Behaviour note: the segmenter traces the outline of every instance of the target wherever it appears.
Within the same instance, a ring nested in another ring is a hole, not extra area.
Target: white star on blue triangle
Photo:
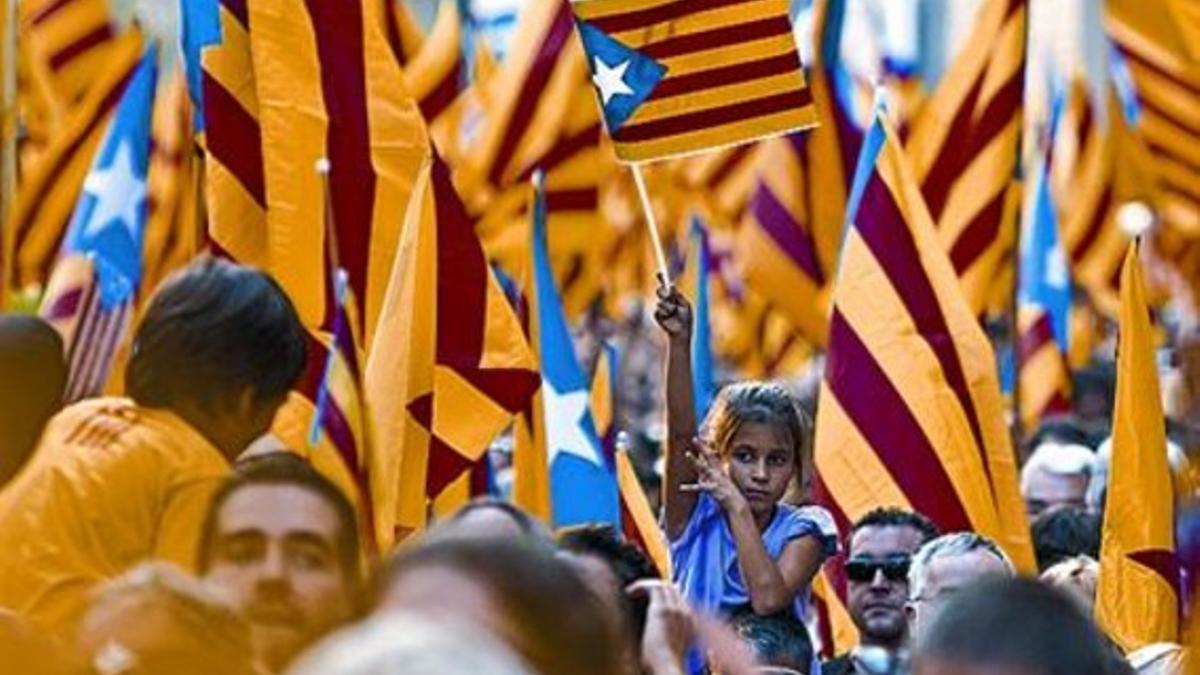
[[[593,78],[601,98],[601,106],[607,130],[613,135],[652,94],[655,88],[666,77],[667,69],[654,59],[617,41],[592,24],[586,21],[578,21],[579,31]]]
[[[157,52],[152,46],[147,51],[127,87],[86,178],[64,242],[64,253],[92,257],[98,282],[102,309],[109,310],[130,299],[138,286],[141,274],[142,246],[146,221],[146,177],[148,169],[152,109],[157,78]]]

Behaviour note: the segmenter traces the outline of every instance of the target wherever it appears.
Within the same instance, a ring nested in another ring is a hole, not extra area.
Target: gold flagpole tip
[[[533,171],[531,178],[532,185],[539,191],[544,187],[544,181],[545,177],[543,169],[538,168]]]
[[[331,172],[331,164],[328,158],[322,157],[315,162],[315,170],[318,174],[327,175]]]

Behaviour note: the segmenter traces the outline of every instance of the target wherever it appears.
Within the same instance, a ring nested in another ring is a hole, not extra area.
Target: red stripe
[[[515,182],[522,183],[529,180],[535,170],[541,169],[544,173],[549,173],[563,163],[573,158],[579,153],[598,146],[601,135],[601,126],[599,122],[570,135],[560,137],[548,151],[519,174]]]
[[[262,139],[258,120],[247,111],[209,71],[203,71],[203,100],[206,130],[206,141],[209,153],[233,175],[259,206],[266,208],[265,182],[263,170]]]
[[[812,101],[809,89],[801,89],[752,100],[742,101],[737,103],[623,127],[614,134],[614,139],[619,142],[628,143],[644,142],[687,133],[731,123],[749,120],[790,110],[798,110],[810,105]]]
[[[1052,324],[1049,315],[1044,311],[1039,313],[1037,319],[1021,334],[1018,344],[1018,359],[1022,367],[1031,360],[1040,349],[1048,344],[1054,344],[1054,336]]]
[[[45,22],[67,6],[77,1],[75,0],[54,0],[39,9],[30,19],[30,24],[35,26]]]
[[[437,363],[453,367],[478,368],[483,351],[486,319],[487,262],[466,209],[455,189],[448,168],[436,155],[431,170],[431,185],[436,213],[437,269],[437,298],[440,307],[453,307],[455,311],[437,312]]]
[[[972,119],[982,85],[983,73],[977,78],[947,127],[947,132],[934,162],[921,185],[922,192],[935,223],[939,220],[955,180],[960,175],[962,167],[966,161],[963,156],[965,143],[970,136]]]
[[[424,118],[429,123],[435,121],[457,98],[461,91],[462,75],[462,61],[456,59],[450,71],[440,80],[436,86],[423,97],[418,104]]]
[[[220,0],[220,5],[224,7],[241,25],[243,29],[249,30],[249,18],[248,13],[247,0]]]
[[[1106,180],[1105,188],[1093,211],[1084,235],[1070,251],[1072,261],[1077,264],[1082,262],[1088,254],[1098,238],[1108,218],[1113,196],[1113,185],[1111,180]]]
[[[794,50],[783,54],[755,61],[739,63],[673,77],[669,76],[655,87],[648,100],[655,101],[750,81],[790,73],[797,73],[797,84],[799,84],[800,61],[798,55]]]
[[[934,520],[942,531],[951,532],[972,529],[972,524],[938,455],[905,401],[876,361],[874,356],[846,321],[836,306],[831,317],[829,347],[825,372],[830,391],[916,510]]]
[[[1007,189],[1002,189],[985,207],[976,214],[956,239],[949,254],[956,273],[960,276],[986,251],[996,242],[1004,215]]]
[[[320,427],[328,437],[336,449],[349,473],[357,479],[362,474],[362,467],[359,460],[360,452],[357,441],[346,417],[330,391],[325,401],[325,406],[321,411]]]
[[[1152,140],[1146,139],[1147,147],[1151,150],[1153,155],[1182,165],[1190,172],[1197,175],[1197,181],[1200,181],[1200,164],[1193,161],[1175,149]],[[1200,138],[1200,133],[1196,133],[1197,138]]]
[[[109,42],[114,36],[113,27],[106,22],[52,54],[49,60],[49,66],[52,71],[57,72],[74,60],[94,48]]]
[[[791,35],[792,25],[787,16],[779,15],[740,24],[684,35],[671,37],[642,46],[638,51],[654,59],[659,60],[684,54],[711,50],[750,42],[779,35]]]
[[[338,262],[348,273],[352,289],[358,297],[367,297],[367,278],[377,175],[372,164],[365,61],[363,8],[359,2],[325,2],[318,0],[304,0],[314,33],[321,72],[321,85],[328,122],[326,149],[331,168],[329,177],[334,225],[337,233]],[[326,320],[332,319],[336,311],[336,298],[326,291]]]
[[[1118,47],[1123,55],[1130,60],[1135,61],[1142,67],[1169,81],[1176,87],[1192,95],[1200,97],[1200,86],[1160,66],[1155,62],[1135,51],[1132,45],[1123,44],[1118,41]]]
[[[402,67],[407,65],[407,61],[404,46],[400,33],[396,15],[397,10],[396,3],[402,0],[380,0],[384,17],[386,39],[395,59]]]
[[[740,164],[746,157],[757,145],[752,143],[748,143],[737,147],[728,152],[724,159],[704,184],[711,189],[717,189],[720,185]]]
[[[598,190],[594,187],[590,188],[555,190],[547,190],[546,195],[546,209],[549,214],[568,212],[594,212],[598,207]]]
[[[676,0],[669,3],[646,9],[608,15],[586,20],[591,24],[609,35],[635,29],[647,28],[655,24],[675,20],[707,11],[729,6],[743,4],[751,4],[757,0]]]
[[[115,86],[108,92],[100,103],[94,116],[90,118],[82,131],[55,159],[54,164],[30,201],[30,205],[25,211],[26,219],[16,224],[17,234],[16,249],[20,250],[31,230],[31,221],[36,220],[52,190],[59,187],[58,179],[67,166],[78,154],[82,145],[108,117],[119,101],[137,65],[137,61],[131,61]],[[67,222],[63,222],[57,229],[60,233],[65,233]],[[44,261],[43,266],[49,265],[51,261]],[[68,221],[73,214],[68,212],[67,217]],[[53,250],[57,252],[57,244]]]
[[[1082,154],[1092,130],[1094,122],[1094,115],[1092,106],[1089,99],[1085,104],[1082,111],[1076,138],[1077,153]]]
[[[819,288],[824,286],[826,279],[816,255],[815,245],[809,231],[799,222],[779,200],[766,183],[760,183],[754,194],[749,209],[755,220],[764,232],[795,265],[806,276]]]
[[[854,226],[877,260],[905,307],[919,334],[937,358],[943,375],[967,419],[986,477],[991,485],[990,467],[978,414],[973,401],[955,343],[942,311],[937,292],[921,263],[920,255],[911,231],[891,194],[876,172],[868,182]]]
[[[56,297],[46,311],[41,313],[43,318],[49,322],[61,321],[75,315],[80,310],[80,304],[87,286],[80,286],[63,293]]]
[[[548,0],[560,3],[556,14],[525,78],[522,83],[515,107],[505,127],[501,141],[488,173],[488,179],[494,185],[499,185],[506,169],[521,139],[527,130],[560,55],[572,31],[571,12],[567,0]]]
[[[1021,114],[1024,88],[1024,68],[1019,68],[994,95],[987,103],[981,116],[972,129],[970,147],[966,156],[968,160],[981,153],[994,138],[1000,135],[1013,119]]]

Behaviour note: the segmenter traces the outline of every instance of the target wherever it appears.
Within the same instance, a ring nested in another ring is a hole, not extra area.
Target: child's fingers
[[[680,485],[680,490],[684,492],[706,492],[715,489],[716,485],[710,481],[698,481],[695,483]]]

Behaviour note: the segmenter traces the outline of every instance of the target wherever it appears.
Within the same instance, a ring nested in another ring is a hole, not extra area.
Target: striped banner
[[[7,282],[17,287],[45,284],[58,254],[96,150],[99,146],[119,101],[135,70],[144,48],[141,33],[134,28],[116,40],[104,66],[92,75],[94,85],[74,110],[69,120],[21,182],[15,204],[6,227],[14,238],[15,265]]]
[[[792,30],[787,0],[587,0],[573,5],[593,77],[599,87],[607,124],[618,158],[628,162],[640,162],[699,152],[804,129],[816,125],[817,115],[804,77]]]
[[[894,506],[928,515],[944,533],[970,529],[991,537],[1004,546],[1022,570],[1033,570],[1033,556],[1023,503],[1017,487],[1016,459],[1007,429],[993,351],[964,297],[931,220],[901,144],[880,114],[876,116],[856,178],[850,222],[834,287],[827,358],[816,425],[815,458],[818,500],[833,511],[840,531],[875,507]]]
[[[1019,160],[1025,73],[1027,0],[988,0],[964,49],[913,122],[907,144],[925,200],[973,311],[978,315],[996,309],[994,302],[1006,307],[1012,291],[1013,250],[1020,204],[1020,190],[1014,179]]]

